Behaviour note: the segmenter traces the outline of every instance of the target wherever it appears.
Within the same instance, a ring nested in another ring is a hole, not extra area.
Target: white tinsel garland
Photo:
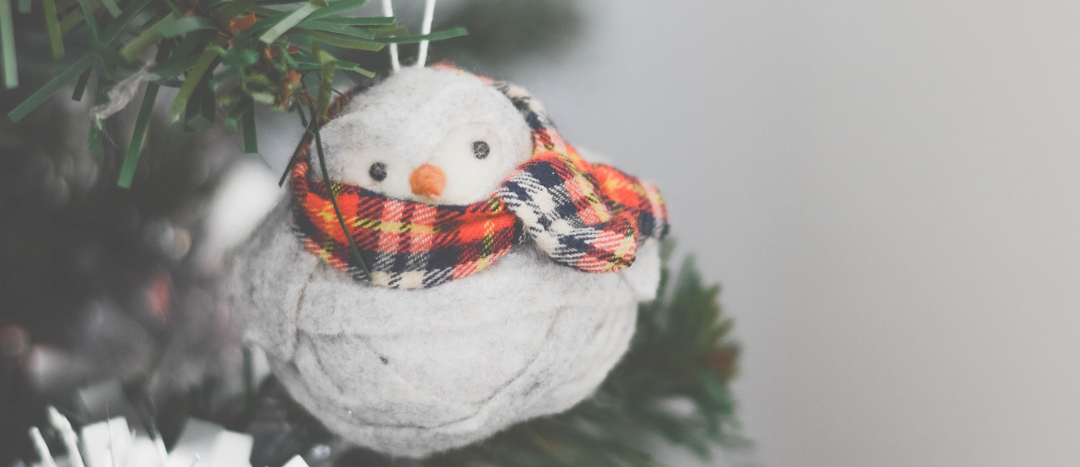
[[[53,407],[48,408],[50,426],[58,432],[63,440],[66,453],[62,456],[54,456],[46,444],[38,427],[30,427],[29,433],[40,461],[31,465],[38,467],[251,467],[250,460],[254,438],[249,434],[228,431],[219,425],[196,419],[188,419],[180,436],[171,451],[166,451],[165,445],[160,436],[149,436],[130,429],[125,417],[117,417],[84,426],[77,435],[68,420]],[[283,467],[307,467],[307,463],[297,454]]]

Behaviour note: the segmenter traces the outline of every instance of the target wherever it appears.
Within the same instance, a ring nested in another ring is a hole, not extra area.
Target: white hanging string
[[[392,44],[389,45],[392,70],[396,71],[400,70],[400,64],[398,56],[398,49],[397,44]],[[389,17],[394,16],[392,5],[392,0],[382,0],[383,15]]]
[[[432,25],[435,0],[425,0],[425,8],[422,26],[421,33],[425,35],[430,34]],[[419,45],[419,49],[418,58],[415,66],[421,67],[425,66],[426,62],[429,42],[428,40],[422,40]]]

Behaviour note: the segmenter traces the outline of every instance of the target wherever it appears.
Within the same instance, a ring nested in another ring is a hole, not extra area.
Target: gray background
[[[545,104],[569,141],[615,158],[626,170],[657,182],[665,193],[682,250],[695,253],[707,279],[723,283],[722,301],[745,348],[736,389],[746,433],[758,443],[747,463],[775,466],[1080,466],[1080,183],[1080,3],[1073,1],[850,0],[774,1],[605,0],[583,3],[590,19],[584,39],[570,54],[528,60],[494,72],[530,88]],[[296,140],[289,134],[280,145],[284,158]]]

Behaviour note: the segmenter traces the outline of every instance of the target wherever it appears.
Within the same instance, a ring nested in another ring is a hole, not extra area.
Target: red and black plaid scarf
[[[468,205],[432,205],[392,198],[352,185],[334,183],[330,184],[344,221],[374,284],[394,288],[413,289],[430,287],[479,272],[491,265],[528,235],[553,261],[586,272],[601,273],[621,270],[633,263],[638,245],[651,238],[661,239],[669,230],[665,205],[656,187],[607,165],[586,163],[561,137],[533,99],[522,88],[481,78],[505,94],[521,113],[533,132],[534,152],[531,159],[517,168],[489,199]],[[367,279],[342,230],[324,181],[310,170],[310,139],[296,155],[292,176],[295,228],[307,248],[335,268],[363,282]],[[354,91],[339,97],[331,108],[331,116],[345,106],[354,95]]]

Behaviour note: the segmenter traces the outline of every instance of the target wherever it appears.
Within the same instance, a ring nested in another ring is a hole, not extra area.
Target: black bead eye
[[[475,141],[472,146],[474,155],[478,159],[484,159],[488,156],[490,152],[490,148],[488,144],[484,141]]]
[[[385,164],[381,162],[377,162],[372,164],[369,170],[369,175],[376,181],[383,181],[387,176],[387,172]]]

